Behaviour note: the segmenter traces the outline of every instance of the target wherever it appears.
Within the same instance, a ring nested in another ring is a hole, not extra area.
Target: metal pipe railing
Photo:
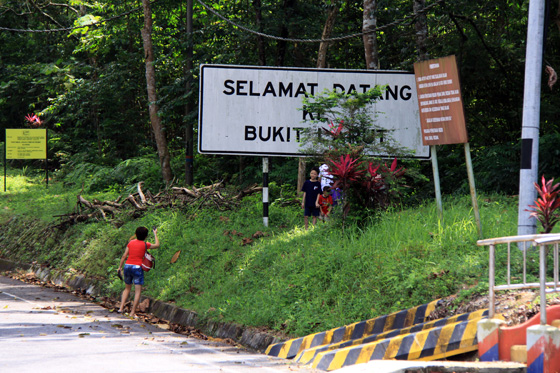
[[[541,325],[546,325],[546,292],[560,292],[558,277],[559,263],[559,255],[558,251],[560,240],[560,234],[540,234],[536,235],[528,235],[504,237],[476,241],[478,246],[489,246],[489,318],[495,317],[495,292],[501,290],[513,290],[529,288],[540,288],[540,321]],[[507,244],[507,284],[503,285],[495,285],[496,247],[498,244]],[[532,246],[539,246],[539,283],[527,283],[527,242]],[[523,279],[522,283],[512,283],[511,262],[511,243],[516,243],[519,247],[522,243],[523,267]],[[546,246],[554,245],[554,258],[553,263],[554,269],[553,282],[547,282],[546,277]],[[552,287],[552,290],[547,290],[548,287]]]

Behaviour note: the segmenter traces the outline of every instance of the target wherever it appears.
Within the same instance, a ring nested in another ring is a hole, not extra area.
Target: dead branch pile
[[[186,207],[190,206],[195,209],[191,213],[203,207],[211,207],[223,211],[230,210],[236,207],[241,199],[246,196],[261,191],[262,187],[255,184],[232,196],[224,195],[219,190],[224,187],[221,182],[200,188],[172,187],[166,191],[154,195],[148,190],[144,191],[142,188],[143,182],[139,182],[135,193],[129,194],[126,198],[120,197],[113,201],[100,201],[96,199],[90,201],[80,194],[77,197],[77,204],[74,212],[62,215],[56,215],[62,220],[54,227],[64,228],[77,223],[86,222],[91,219],[108,221],[113,219],[120,213],[129,213],[135,218],[140,216],[149,209],[164,208]]]

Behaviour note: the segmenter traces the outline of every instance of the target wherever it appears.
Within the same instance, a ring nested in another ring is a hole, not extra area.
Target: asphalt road
[[[313,372],[308,368],[298,366],[287,360],[270,357],[218,342],[201,340],[173,333],[142,321],[132,320],[93,303],[85,301],[69,293],[29,284],[0,275],[0,372],[36,373],[93,372],[252,372]]]

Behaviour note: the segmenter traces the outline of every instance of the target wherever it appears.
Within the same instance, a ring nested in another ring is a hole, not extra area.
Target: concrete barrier
[[[392,338],[331,351],[318,353],[312,363],[313,368],[330,371],[353,365],[381,359],[414,360],[435,360],[458,354],[476,350],[478,348],[477,341],[477,325],[480,318],[473,319],[404,335],[400,335]]]
[[[295,361],[303,364],[307,364],[313,361],[317,355],[322,352],[331,351],[338,349],[365,344],[385,339],[395,338],[400,335],[413,334],[418,332],[453,324],[468,320],[479,320],[482,318],[487,317],[488,313],[487,308],[469,313],[462,314],[442,319],[422,323],[405,328],[395,330],[379,334],[375,334],[362,338],[355,339],[342,342],[319,346],[310,348],[300,352],[295,358]]]
[[[425,322],[427,317],[433,312],[440,300],[436,300],[427,304],[364,321],[337,328],[303,337],[290,340],[272,345],[266,350],[266,354],[273,356],[290,359],[294,358],[297,354],[309,348],[356,339],[393,330],[400,329]]]

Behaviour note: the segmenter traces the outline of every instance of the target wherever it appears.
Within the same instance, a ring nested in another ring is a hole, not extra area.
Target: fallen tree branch
[[[192,206],[188,214],[192,214],[204,206],[223,211],[235,208],[240,200],[245,196],[262,191],[262,187],[254,184],[244,189],[235,195],[222,194],[218,189],[223,186],[221,181],[201,188],[171,187],[159,192],[155,195],[148,190],[143,190],[144,182],[138,182],[136,193],[131,193],[126,198],[120,197],[112,201],[87,200],[81,193],[77,195],[76,212],[54,216],[63,219],[55,227],[63,228],[81,222],[86,222],[90,219],[102,219],[109,221],[120,213],[133,211],[129,216],[136,218],[141,216],[149,208],[172,208],[184,206]]]
[[[254,184],[250,186],[241,191],[235,198],[239,200],[243,198],[248,195],[256,193],[262,191],[262,187],[259,187],[258,184]]]
[[[143,192],[142,193],[142,188],[143,182],[139,182],[137,186],[138,194],[140,197],[140,199],[142,204],[146,204],[147,202],[146,198]]]
[[[133,195],[129,195],[126,200],[130,202],[136,209],[141,210],[146,209],[142,206],[140,206],[134,198]]]

